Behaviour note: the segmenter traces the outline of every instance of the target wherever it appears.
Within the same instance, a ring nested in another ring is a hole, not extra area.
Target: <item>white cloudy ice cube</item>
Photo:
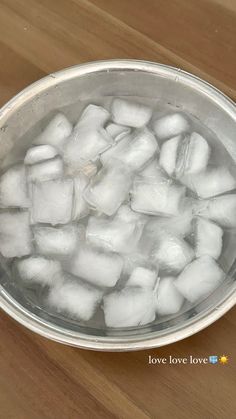
[[[114,156],[114,157],[128,166],[132,170],[137,171],[141,170],[147,163],[155,154],[159,149],[157,141],[155,137],[150,130],[145,128],[136,131],[130,138],[130,140],[125,143],[123,142],[119,143],[124,145],[124,147],[118,150]]]
[[[147,254],[142,251],[138,248],[137,248],[132,251],[133,252],[127,253],[122,255],[124,262],[123,274],[126,275],[130,276],[134,269],[141,266],[148,266],[149,260],[149,258]]]
[[[75,128],[80,127],[80,128],[83,126],[88,127],[91,125],[93,129],[95,129],[103,127],[104,125],[108,120],[110,116],[110,114],[106,109],[101,106],[96,105],[92,104],[89,104],[83,111],[75,127]]]
[[[94,285],[104,287],[112,287],[116,284],[120,277],[122,270],[123,266],[123,262],[122,258],[118,255],[111,253],[103,253],[98,250],[91,248],[88,246],[79,246],[73,257],[70,265],[68,269],[71,273],[81,278],[86,280]]]
[[[193,208],[191,202],[191,198],[185,198],[181,207],[179,214],[175,216],[167,217],[155,217],[149,221],[147,227],[153,231],[157,231],[157,235],[160,229],[170,233],[177,236],[185,237],[192,233],[193,227]]]
[[[109,148],[101,154],[100,159],[103,165],[105,165],[108,163],[113,159],[115,159],[118,154],[123,151],[123,150],[130,142],[132,137],[128,134],[129,135],[126,135],[118,142],[114,144]]]
[[[39,256],[33,256],[17,261],[17,270],[22,280],[28,283],[38,283],[42,285],[52,286],[56,279],[56,275],[61,271],[61,266],[59,262],[54,260],[47,259],[43,257]]]
[[[157,160],[158,159],[155,159],[147,165],[145,167],[139,174],[141,176],[145,178],[154,178],[160,180],[160,182],[162,182],[168,179],[168,178],[165,172],[162,168]]]
[[[74,220],[78,220],[88,215],[89,213],[89,207],[86,201],[83,196],[83,193],[89,182],[89,178],[87,177],[82,173],[81,173],[75,177],[74,178],[74,199],[73,212],[72,219]]]
[[[132,170],[136,171],[141,170],[147,163],[155,154],[159,150],[157,142],[154,136],[151,131],[146,128],[137,130],[131,135],[125,136],[120,142],[109,149],[102,154],[101,160],[104,165],[112,159],[110,158],[114,158],[122,162],[128,166]]]
[[[111,112],[113,120],[115,123],[137,128],[142,127],[148,123],[152,115],[152,110],[148,106],[141,104],[118,98],[115,98],[112,103],[111,108]]]
[[[30,205],[30,201],[28,195],[25,167],[22,165],[17,165],[8,169],[0,178],[0,207],[4,208],[9,207],[13,207],[28,208]]]
[[[43,144],[43,145],[47,144],[52,146],[60,150],[62,149],[67,139],[72,131],[72,125],[66,117],[61,113],[57,113],[41,133],[34,139],[33,144],[38,145]]]
[[[114,292],[105,296],[103,300],[103,306],[106,326],[115,328],[132,327],[148,324],[155,319],[155,298],[153,290],[148,288],[134,287],[127,287],[119,292]]]
[[[182,140],[182,136],[178,135],[168,140],[163,143],[160,152],[160,157],[159,161],[160,165],[166,172],[169,176],[173,176],[175,172],[178,152],[179,147]]]
[[[227,167],[222,166],[222,167],[212,167],[203,172],[199,173],[195,175],[183,178],[183,183],[197,194],[200,198],[210,198],[230,191],[236,188],[236,179],[231,173]]]
[[[32,237],[31,230],[29,224],[29,214],[27,210],[23,212],[4,212],[0,213],[0,251],[4,257],[8,258],[25,256],[30,254],[32,250]]]
[[[126,284],[126,286],[131,287],[131,286],[154,289],[157,283],[158,278],[157,277],[157,271],[145,268],[141,266],[137,266],[132,272]]]
[[[192,135],[188,135],[181,141],[177,158],[176,165],[176,176],[179,177],[186,175],[196,174],[206,169],[210,155],[211,150],[207,142],[200,134],[194,132],[190,134]]]
[[[69,274],[59,275],[58,285],[56,285],[51,289],[47,299],[48,305],[57,311],[57,312],[62,313],[76,319],[87,321],[94,315],[101,301],[103,295],[101,291],[96,288],[70,278]]]
[[[53,159],[58,153],[57,149],[54,147],[50,145],[41,145],[37,146],[34,146],[29,148],[26,153],[24,160],[25,165],[30,165],[41,162],[45,160]]]
[[[169,273],[178,273],[188,264],[193,260],[194,256],[194,252],[190,245],[183,239],[168,233],[160,231],[156,238],[156,243],[152,251],[151,258],[153,262],[157,263],[157,266],[162,270]]]
[[[28,165],[27,174],[28,181],[32,182],[37,181],[43,181],[55,179],[59,178],[63,176],[63,162],[61,158],[62,157],[55,157],[55,158],[37,163],[29,166]]]
[[[121,125],[113,123],[109,123],[106,127],[106,129],[108,133],[113,139],[116,142],[120,141],[126,135],[131,133],[131,128]]]
[[[72,255],[78,244],[79,238],[79,234],[78,227],[74,225],[67,225],[60,227],[34,226],[34,239],[37,253],[45,255],[60,256],[65,256]]]
[[[84,111],[79,121],[76,125],[64,149],[64,159],[67,165],[72,168],[79,168],[84,166],[87,162],[96,160],[102,152],[111,146],[113,139],[103,127],[104,124],[109,117],[109,113],[104,108],[93,105],[89,105]]]
[[[214,258],[214,259],[218,259],[221,253],[222,249],[223,232],[222,228],[213,222],[199,217],[197,217],[195,223],[195,236],[196,256],[199,257],[204,255],[208,255]]]
[[[147,214],[168,216],[173,215],[177,215],[180,209],[181,203],[185,195],[185,189],[184,187],[172,184],[169,182],[161,182],[155,179],[142,179],[136,178],[133,184],[133,187],[131,193],[131,207],[134,211],[141,212]]]
[[[221,196],[214,198],[200,201],[198,206],[196,208],[196,214],[203,217],[208,218],[214,221],[224,227],[228,228],[232,228],[236,227],[236,194],[229,194],[227,195]]]
[[[175,282],[175,285],[178,291],[188,300],[192,303],[194,303],[206,297],[211,293],[222,283],[225,278],[225,274],[213,258],[209,256],[202,256],[195,260],[184,269]]]
[[[37,182],[32,184],[32,210],[31,217],[34,223],[48,223],[53,225],[60,224],[65,224],[71,221],[72,215],[73,193],[73,180],[69,179],[58,179],[56,180],[52,180],[41,182]]]
[[[142,226],[135,220],[126,221],[121,219],[120,217],[115,217],[112,219],[101,217],[90,217],[88,223],[86,233],[86,237],[89,242],[93,245],[109,251],[115,252],[126,253],[131,251],[136,245],[141,235],[142,231]]]
[[[181,113],[172,113],[163,116],[155,121],[153,125],[154,130],[158,138],[159,139],[164,140],[178,135],[186,132],[190,129],[189,123],[185,116]]]
[[[161,316],[165,315],[169,315],[177,313],[180,309],[184,301],[184,297],[183,296],[177,289],[174,284],[175,277],[164,277],[160,282],[158,288],[157,295],[157,299],[156,310],[157,314]]]
[[[85,198],[88,203],[99,211],[106,214],[110,216],[114,214],[122,203],[126,198],[130,189],[132,180],[129,170],[123,165],[110,165],[101,169],[93,179],[87,189],[85,190],[84,195]]]

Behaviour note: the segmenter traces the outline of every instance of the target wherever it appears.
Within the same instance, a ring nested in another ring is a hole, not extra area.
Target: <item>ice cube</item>
[[[209,256],[202,256],[195,260],[184,269],[175,282],[175,285],[178,291],[188,300],[192,303],[194,303],[206,297],[211,293],[222,283],[225,278],[225,274],[213,258]]]
[[[155,121],[153,125],[154,129],[155,132],[158,138],[162,140],[170,138],[186,132],[189,130],[189,123],[185,116],[183,114],[179,113],[172,113],[164,116],[163,116]]]
[[[130,276],[133,270],[138,267],[143,266],[148,266],[148,255],[137,248],[133,251],[129,253],[125,254],[122,255],[124,262],[123,274],[125,275],[129,275]]]
[[[78,230],[77,226],[73,225],[67,225],[60,227],[54,227],[34,226],[34,238],[37,252],[44,255],[65,256],[72,255],[78,244],[79,238]]]
[[[127,143],[120,142],[125,146],[117,152],[114,157],[128,166],[132,170],[137,171],[141,170],[147,163],[155,154],[159,149],[157,142],[154,136],[151,131],[146,128],[136,131]]]
[[[80,246],[75,253],[74,257],[72,259],[70,267],[68,268],[71,273],[97,286],[106,287],[112,287],[116,284],[120,277],[122,270],[123,266],[123,262],[122,258],[118,255],[109,253],[106,254],[94,249],[87,246]]]
[[[227,167],[214,167],[208,169],[205,171],[192,176],[189,176],[182,179],[181,180],[184,184],[196,193],[199,197],[204,198],[210,198],[230,191],[236,188],[236,179],[230,172]]]
[[[118,98],[115,98],[112,103],[111,110],[113,120],[115,123],[129,126],[138,128],[146,125],[149,121],[152,115],[152,111],[149,107],[142,104],[133,102]]]
[[[156,158],[155,160],[154,160],[146,166],[145,167],[139,174],[141,176],[145,178],[153,178],[157,179],[161,182],[162,182],[168,179],[166,174],[158,162]]]
[[[37,181],[43,181],[55,179],[59,178],[63,176],[63,162],[61,158],[59,157],[55,157],[55,158],[38,163],[28,166],[27,173],[27,175],[28,181],[32,182]]]
[[[136,178],[133,184],[133,187],[131,193],[131,207],[134,211],[141,212],[147,214],[168,216],[173,215],[177,215],[179,212],[181,203],[185,195],[185,188],[177,185],[172,184],[169,182],[161,182],[155,179],[142,179]]]
[[[210,148],[207,142],[200,134],[194,132],[190,135],[187,135],[181,142],[179,146],[175,172],[178,178],[185,175],[189,175],[198,173],[206,169],[210,155]]]
[[[105,165],[113,159],[128,145],[131,140],[132,137],[130,135],[126,135],[117,143],[116,143],[109,148],[101,154],[100,159],[103,165]]]
[[[86,233],[86,237],[89,242],[93,245],[109,251],[115,252],[126,253],[131,251],[137,244],[142,232],[143,225],[140,224],[134,219],[127,222],[119,217],[114,217],[113,219],[109,219],[102,217],[90,217],[87,228]]]
[[[193,260],[194,256],[194,252],[190,245],[183,239],[163,231],[159,231],[159,233],[156,238],[156,243],[152,251],[151,260],[156,263],[160,268],[162,270],[169,273],[178,273],[188,264]]]
[[[196,250],[196,256],[199,257],[204,255],[208,255],[214,258],[214,259],[218,259],[221,253],[222,249],[223,230],[215,223],[205,219],[198,217],[196,220],[195,230]]]
[[[80,168],[90,161],[96,160],[101,153],[111,146],[113,139],[103,127],[103,125],[109,117],[109,113],[104,108],[93,105],[89,105],[83,113],[79,121],[76,125],[64,149],[64,159],[67,165],[73,168]]]
[[[109,165],[109,166],[102,168],[98,173],[92,180],[89,186],[84,193],[84,197],[88,203],[97,209],[97,210],[110,216],[114,214],[122,203],[126,198],[130,189],[131,185],[132,179],[131,175],[129,171],[125,166],[121,165]]]
[[[203,217],[212,219],[214,221],[224,227],[232,228],[236,227],[236,194],[230,194],[221,196],[207,200],[200,201],[199,204],[196,208],[196,214]]]
[[[4,212],[0,213],[0,251],[4,257],[8,258],[25,256],[30,254],[32,250],[32,236],[29,224],[29,214],[27,210],[23,212]]]
[[[80,128],[83,126],[87,127],[91,126],[94,129],[100,128],[104,126],[104,125],[108,120],[110,116],[110,114],[106,109],[101,106],[98,106],[93,104],[89,104],[83,111],[80,117],[78,122],[75,127],[75,128],[79,127]]]
[[[113,123],[109,123],[106,128],[106,129],[108,133],[113,139],[116,142],[120,141],[123,137],[131,133],[131,128],[121,125]]]
[[[47,301],[49,305],[59,313],[63,313],[72,317],[73,318],[88,321],[94,314],[101,301],[103,295],[101,291],[87,284],[82,283],[70,278],[69,274],[59,275],[58,285],[54,286],[50,291]],[[59,278],[64,276],[64,281]]]
[[[161,316],[174,314],[178,312],[183,304],[184,298],[179,292],[175,286],[174,283],[175,278],[173,277],[164,277],[160,282],[158,287],[157,298],[157,303],[156,308],[157,314]]]
[[[210,148],[207,142],[200,134],[194,132],[190,135],[187,135],[184,137],[180,135],[174,137],[164,143],[161,148],[160,157],[160,164],[169,175],[170,176],[175,176],[178,178],[187,175],[194,174],[198,173],[206,168],[210,155]]]
[[[175,172],[178,152],[179,147],[182,139],[181,135],[179,135],[174,137],[163,143],[160,153],[160,157],[159,161],[160,165],[166,172],[169,176],[173,176]]]
[[[185,237],[191,234],[193,229],[193,207],[191,203],[191,199],[186,197],[183,201],[179,215],[168,217],[155,217],[147,223],[147,227],[153,231],[157,232],[157,235],[160,229],[168,232],[176,236]]]
[[[32,200],[33,204],[32,211],[32,219],[34,223],[48,223],[53,225],[60,224],[66,224],[71,220],[72,216],[73,190],[73,180],[69,179],[58,179],[56,180],[52,180],[41,182],[37,182],[32,184]]]
[[[131,287],[131,286],[154,289],[155,286],[157,282],[157,273],[155,270],[151,270],[140,266],[134,269],[131,274],[126,284],[126,286]]]
[[[33,144],[38,145],[42,144],[43,145],[47,144],[52,146],[56,148],[61,151],[67,139],[72,131],[72,124],[68,120],[61,112],[54,116],[54,117],[40,134],[34,139]]]
[[[28,195],[26,179],[25,167],[22,165],[17,165],[7,170],[1,177],[0,180],[0,207],[4,208],[9,207],[15,207],[28,208],[30,205],[30,201]]]
[[[58,152],[56,148],[50,145],[41,145],[37,146],[34,146],[29,148],[26,153],[25,157],[24,162],[26,165],[30,165],[41,162],[45,160],[53,159],[56,155],[57,157]]]
[[[17,261],[17,270],[22,280],[28,283],[38,283],[42,285],[52,286],[56,278],[56,274],[58,274],[61,270],[61,266],[59,262],[54,260],[47,259],[43,257],[39,256],[33,256]]]
[[[116,328],[133,327],[150,323],[155,319],[155,297],[153,292],[150,288],[132,287],[128,287],[118,292],[114,292],[105,296],[103,300],[103,306],[106,326]]]
[[[89,178],[84,175],[83,176],[83,172],[74,178],[74,202],[72,219],[74,220],[78,220],[88,215],[89,213],[89,207],[83,196],[83,193],[89,182]]]

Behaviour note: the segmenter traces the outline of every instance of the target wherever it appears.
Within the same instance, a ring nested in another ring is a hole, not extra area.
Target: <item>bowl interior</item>
[[[2,161],[0,169],[12,164],[21,158],[35,135],[39,133],[56,111],[60,110],[64,112],[72,122],[76,121],[85,104],[92,103],[100,103],[101,99],[108,104],[113,96],[122,96],[156,102],[160,101],[163,105],[188,112],[208,127],[218,138],[236,162],[236,143],[235,139],[236,113],[233,104],[222,94],[207,84],[194,77],[176,69],[150,63],[126,61],[110,61],[77,66],[50,76],[34,84],[21,93],[4,107],[0,112],[0,157]],[[0,260],[0,280],[3,298],[23,312],[25,316],[30,316],[42,324],[55,330],[97,337],[128,339],[138,337],[143,339],[150,334],[158,336],[177,330],[182,329],[188,324],[216,309],[232,294],[235,286],[235,259],[236,233],[230,232],[226,238],[221,263],[228,275],[228,279],[209,297],[193,308],[186,304],[178,315],[159,319],[149,326],[136,328],[111,330],[98,328],[95,318],[89,325],[69,320],[61,316],[56,316],[47,312],[44,308],[36,304],[30,297],[30,293],[26,294],[18,282],[12,279],[9,267],[4,260]]]

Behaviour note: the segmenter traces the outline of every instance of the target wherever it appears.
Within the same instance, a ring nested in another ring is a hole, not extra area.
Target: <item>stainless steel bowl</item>
[[[196,77],[179,69],[150,62],[131,60],[111,60],[90,63],[72,67],[50,75],[33,84],[18,94],[0,110],[0,160],[7,156],[5,160],[9,164],[8,156],[17,159],[21,148],[28,145],[30,137],[39,132],[41,124],[57,109],[65,110],[70,117],[74,119],[86,101],[93,102],[96,97],[109,97],[115,95],[155,98],[189,112],[214,131],[236,162],[236,111],[234,103],[216,88]],[[0,307],[16,320],[33,331],[53,340],[82,348],[98,350],[122,351],[135,350],[163,346],[190,336],[211,324],[223,315],[234,305],[236,300],[235,283],[235,263],[231,267],[235,252],[236,243],[231,241],[226,250],[225,264],[229,275],[225,283],[201,303],[177,316],[145,327],[122,330],[103,330],[54,317],[27,300],[22,291],[8,274],[8,269],[2,260],[0,272]]]

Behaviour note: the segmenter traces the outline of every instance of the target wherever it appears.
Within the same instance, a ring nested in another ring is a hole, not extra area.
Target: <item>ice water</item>
[[[10,277],[11,288],[19,289],[24,295],[25,304],[40,313],[43,318],[69,322],[75,326],[80,325],[104,330],[108,327],[139,327],[151,323],[162,323],[169,319],[180,315],[201,301],[223,282],[235,258],[233,249],[236,239],[235,226],[230,213],[236,218],[236,207],[234,197],[236,181],[236,165],[217,136],[193,116],[158,101],[139,97],[129,98],[128,104],[120,98],[94,98],[93,106],[83,114],[89,103],[79,101],[72,106],[58,108],[59,116],[49,115],[21,138],[1,163],[0,196],[0,248],[2,264]],[[209,287],[199,284],[200,289],[195,289],[196,284],[191,285],[191,278],[197,277],[202,268],[209,271]],[[209,190],[205,187],[205,179],[211,176],[214,187]],[[25,172],[28,192],[26,198],[24,181],[20,176]],[[145,286],[145,278],[152,278],[150,286]],[[78,139],[83,135],[82,149]],[[23,246],[19,246],[20,236],[24,241]],[[10,224],[12,218],[16,237]],[[29,220],[29,225],[25,225],[26,216]],[[49,128],[41,132],[49,124]]]

